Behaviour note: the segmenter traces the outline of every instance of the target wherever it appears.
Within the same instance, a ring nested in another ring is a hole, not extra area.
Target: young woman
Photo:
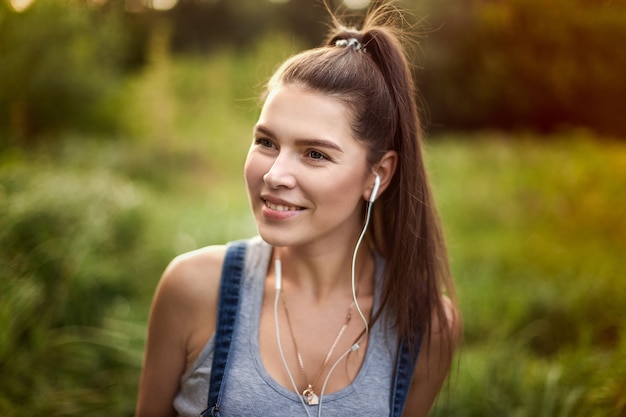
[[[370,11],[361,30],[343,28],[338,21],[325,46],[300,53],[286,61],[271,78],[244,169],[250,203],[260,236],[227,246],[207,247],[178,257],[167,267],[156,292],[151,312],[145,360],[137,408],[137,416],[197,416],[209,407],[206,415],[237,416],[427,416],[449,371],[461,326],[443,238],[423,162],[413,82],[402,45],[393,29],[394,9],[380,8]],[[234,305],[234,323],[222,327],[233,332],[216,335],[217,322],[228,315],[222,305]],[[242,274],[231,288],[220,281],[238,271]],[[224,258],[237,246],[245,252],[242,258]],[[240,301],[223,301],[234,292]],[[209,384],[215,395],[208,401]]]

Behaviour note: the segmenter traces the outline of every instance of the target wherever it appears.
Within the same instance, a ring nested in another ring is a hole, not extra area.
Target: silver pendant
[[[304,390],[302,394],[306,403],[309,405],[318,405],[319,403],[319,399],[317,395],[314,392],[311,385],[309,385],[307,389]]]

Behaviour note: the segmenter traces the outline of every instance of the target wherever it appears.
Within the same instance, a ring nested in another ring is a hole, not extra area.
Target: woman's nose
[[[286,152],[280,152],[268,171],[263,177],[264,182],[272,189],[285,188],[293,188],[296,183],[296,167],[292,157],[290,157]]]

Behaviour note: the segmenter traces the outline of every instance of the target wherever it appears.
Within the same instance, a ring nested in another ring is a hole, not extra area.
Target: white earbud
[[[381,180],[379,174],[375,172],[375,180],[374,184],[369,200],[372,204],[374,202],[377,196],[379,189]]]
[[[282,272],[281,261],[278,257],[275,260],[275,287],[277,291],[280,291],[282,287]]]

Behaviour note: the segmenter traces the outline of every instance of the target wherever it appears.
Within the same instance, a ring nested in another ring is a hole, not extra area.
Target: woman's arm
[[[173,405],[173,400],[178,391],[181,376],[199,354],[215,329],[217,312],[217,300],[221,270],[224,254],[223,247],[213,247],[199,250],[176,258],[166,269],[158,285],[151,308],[145,354],[136,410],[136,417],[162,417],[176,415]]]
[[[423,344],[413,377],[402,417],[427,417],[432,406],[439,393],[450,370],[457,344],[461,337],[462,325],[459,312],[447,297],[444,297],[444,305],[446,309],[447,325],[443,327],[435,314],[433,314],[431,337],[427,344]]]

